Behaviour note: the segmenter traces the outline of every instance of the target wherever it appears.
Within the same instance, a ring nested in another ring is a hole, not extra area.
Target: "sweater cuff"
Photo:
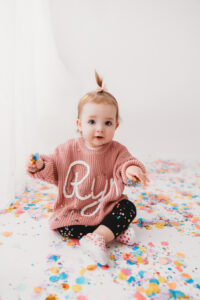
[[[142,169],[143,172],[146,173],[146,170],[143,164],[137,160],[132,160],[125,162],[122,166],[121,173],[122,179],[124,184],[127,185],[128,185],[129,181],[128,183],[129,180],[127,176],[126,175],[126,171],[129,166],[136,166]]]

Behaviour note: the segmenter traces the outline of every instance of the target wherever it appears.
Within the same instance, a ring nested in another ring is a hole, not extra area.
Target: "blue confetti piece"
[[[155,278],[151,278],[153,279],[150,279],[150,283],[155,283],[159,285],[159,281]]]
[[[145,271],[139,271],[138,273],[141,278],[144,278]]]
[[[57,282],[59,279],[59,277],[57,276],[52,276],[48,279],[53,282]]]
[[[62,273],[59,275],[59,279],[65,279],[69,276],[65,273]]]
[[[135,282],[135,278],[132,276],[131,275],[127,281],[128,283]]]
[[[36,162],[39,158],[39,153],[35,153],[33,156],[33,158]]]
[[[82,284],[85,283],[85,277],[81,276],[82,277],[79,277],[76,279],[76,283],[78,284]]]
[[[127,260],[126,262],[131,265],[137,264],[136,263],[130,260]]]
[[[52,255],[48,257],[48,260],[51,260],[56,261],[61,257],[54,255]]]
[[[200,289],[200,284],[196,284],[196,288]]]
[[[96,264],[100,267],[103,266],[99,263]]]
[[[185,294],[180,291],[174,290],[169,289],[169,293],[170,292],[172,297],[175,299],[177,299],[177,297],[183,297],[184,295]]]
[[[136,246],[132,247],[132,250],[135,251],[139,249],[139,246]]]
[[[191,278],[188,280],[185,281],[188,283],[193,283],[195,281]]]

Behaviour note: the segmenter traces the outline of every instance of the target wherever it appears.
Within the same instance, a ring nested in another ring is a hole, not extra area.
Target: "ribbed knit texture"
[[[111,211],[118,201],[128,198],[123,194],[124,186],[129,181],[125,174],[127,166],[136,165],[146,172],[144,165],[130,154],[126,147],[115,141],[108,143],[97,149],[89,149],[82,138],[71,139],[57,147],[52,155],[39,155],[44,161],[45,165],[43,169],[34,174],[27,172],[32,177],[54,184],[58,187],[58,196],[54,204],[53,214],[50,218],[50,228],[53,229],[69,225],[98,225],[110,211]]]

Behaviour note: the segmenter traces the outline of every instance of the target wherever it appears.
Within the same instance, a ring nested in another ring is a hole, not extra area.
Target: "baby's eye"
[[[95,124],[95,121],[94,120],[90,120],[87,122],[91,125]]]
[[[107,126],[111,126],[112,124],[112,122],[110,121],[106,121],[105,124]]]

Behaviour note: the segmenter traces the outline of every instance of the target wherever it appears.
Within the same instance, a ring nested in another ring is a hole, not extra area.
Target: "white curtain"
[[[62,77],[61,67],[58,71],[59,64],[56,63],[57,55],[54,44],[51,26],[49,4],[48,0],[1,0],[0,3],[0,100],[0,139],[1,143],[0,152],[0,209],[7,208],[10,203],[14,201],[14,195],[23,191],[27,183],[28,177],[25,170],[26,161],[30,153],[38,151],[39,121],[40,101],[42,97],[48,98],[48,93],[44,96],[44,89],[48,90],[48,85],[50,82],[51,87],[48,92],[51,93],[52,87],[52,78],[47,74],[56,73],[53,66],[57,65],[57,73]],[[53,86],[55,92],[60,87]],[[44,86],[42,95],[42,83]]]

